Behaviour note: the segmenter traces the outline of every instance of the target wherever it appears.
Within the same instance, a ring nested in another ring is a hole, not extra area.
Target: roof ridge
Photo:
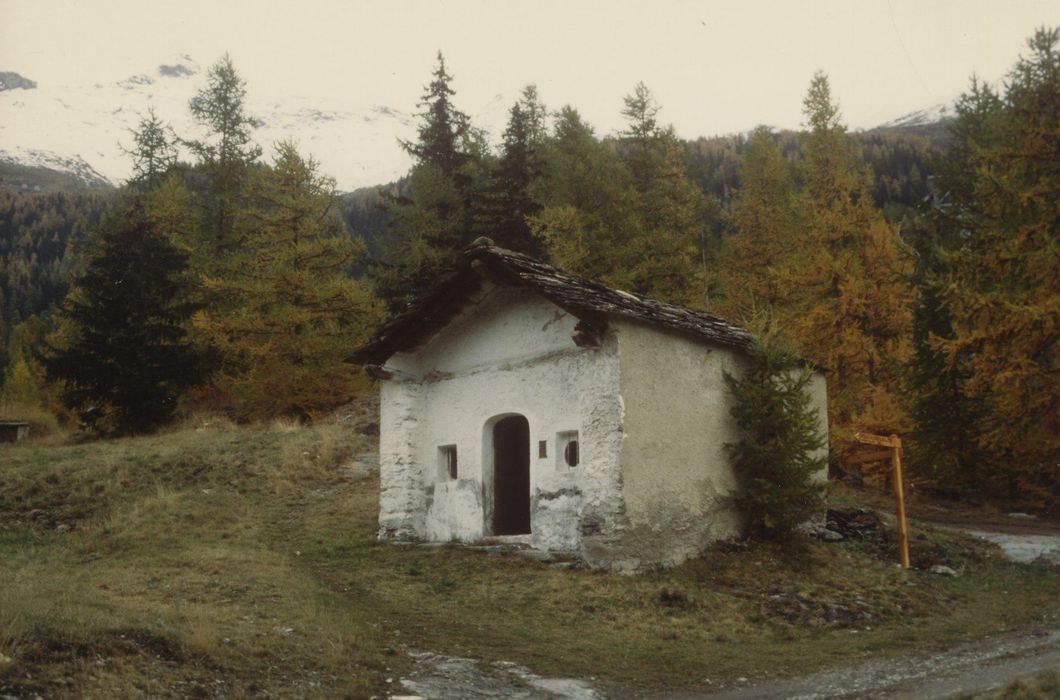
[[[362,364],[381,364],[396,352],[414,347],[447,324],[455,314],[455,302],[478,287],[481,279],[473,263],[479,261],[513,282],[529,286],[553,303],[579,318],[589,320],[612,315],[634,320],[695,339],[745,350],[752,346],[753,336],[739,326],[711,313],[609,287],[573,274],[523,253],[497,246],[490,238],[481,237],[463,249],[453,263],[429,289],[414,299],[394,318],[379,328],[373,338],[355,352],[349,360]]]

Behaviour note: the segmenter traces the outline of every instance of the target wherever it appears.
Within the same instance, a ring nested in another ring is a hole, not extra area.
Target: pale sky
[[[190,54],[205,68],[228,50],[251,92],[281,99],[286,95],[352,95],[361,104],[381,104],[412,112],[440,48],[455,77],[456,106],[475,115],[501,94],[507,102],[532,81],[549,108],[571,103],[604,135],[620,127],[622,99],[639,79],[647,84],[663,107],[661,117],[686,138],[744,131],[760,123],[798,128],[802,97],[815,70],[827,71],[847,124],[862,129],[957,96],[973,72],[988,80],[1000,79],[1024,49],[1026,39],[1038,25],[1060,26],[1060,0],[872,0],[691,2],[680,0],[631,1],[481,0],[408,1],[266,0],[0,0],[0,70],[13,70],[41,83],[71,84],[114,80],[148,71],[182,53]]]

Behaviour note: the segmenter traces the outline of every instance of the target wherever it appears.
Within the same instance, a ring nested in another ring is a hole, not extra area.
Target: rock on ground
[[[1032,563],[1039,559],[1046,561],[1060,562],[1060,534],[1020,534],[971,530],[967,530],[970,535],[998,544],[1008,558],[1021,563]]]
[[[471,659],[446,656],[429,652],[409,652],[416,663],[415,671],[410,678],[400,680],[401,685],[413,696],[428,700],[459,698],[470,700],[497,698],[527,700],[602,700],[603,696],[589,682],[582,680],[544,677],[536,675],[526,668],[510,662],[497,662],[488,665]]]

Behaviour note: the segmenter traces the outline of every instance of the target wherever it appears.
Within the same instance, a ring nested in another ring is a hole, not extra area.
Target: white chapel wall
[[[537,295],[521,289],[491,286],[462,314],[417,352],[396,354],[386,366],[400,371],[395,378],[384,382],[381,451],[382,490],[380,524],[383,534],[408,535],[438,541],[472,541],[489,535],[492,478],[491,419],[510,414],[522,414],[529,421],[532,545],[545,549],[575,552],[580,542],[579,526],[587,507],[596,520],[604,520],[618,507],[617,467],[622,413],[617,388],[617,358],[613,340],[596,349],[581,349],[570,339],[577,319]],[[564,463],[557,439],[560,433],[578,431],[580,464],[572,469]],[[457,478],[452,480],[440,464],[439,447],[456,446]],[[546,442],[546,458],[538,457],[540,441]]]

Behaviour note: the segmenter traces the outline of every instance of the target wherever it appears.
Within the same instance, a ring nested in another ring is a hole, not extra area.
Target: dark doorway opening
[[[529,426],[526,418],[516,414],[502,419],[493,426],[494,476],[493,534],[498,535],[530,534],[530,480],[529,475],[530,457]]]

